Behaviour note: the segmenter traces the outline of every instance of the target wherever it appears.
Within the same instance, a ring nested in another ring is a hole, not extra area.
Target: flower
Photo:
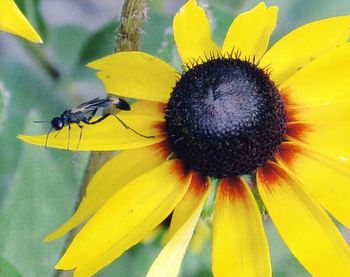
[[[349,93],[350,29],[350,16],[339,16],[307,24],[291,32],[266,51],[270,36],[276,25],[278,7],[267,7],[262,2],[251,10],[238,16],[231,25],[221,48],[212,40],[209,22],[205,12],[194,0],[189,0],[175,16],[173,25],[175,41],[185,70],[179,75],[172,66],[157,58],[141,52],[121,52],[93,62],[88,66],[96,69],[108,92],[131,98],[142,99],[132,106],[132,112],[119,112],[121,118],[140,133],[156,137],[147,139],[130,132],[110,118],[98,124],[84,127],[84,135],[78,150],[125,150],[107,162],[94,176],[76,213],[63,225],[47,237],[48,240],[56,239],[83,222],[88,221],[76,236],[56,267],[60,269],[75,269],[75,276],[92,275],[139,242],[173,211],[167,242],[148,272],[148,276],[176,276],[211,186],[209,177],[219,178],[214,205],[212,249],[212,271],[215,276],[271,276],[270,255],[261,217],[250,186],[242,176],[248,174],[256,176],[257,190],[276,228],[291,251],[304,267],[314,276],[350,276],[350,254],[349,247],[328,215],[326,210],[345,226],[350,227],[350,171],[349,164],[350,150],[348,141],[350,101]],[[50,137],[48,146],[66,148],[67,134]],[[23,141],[44,146],[46,135],[38,136],[19,136]],[[72,126],[71,141],[79,142],[79,127]]]
[[[22,37],[33,42],[38,43],[42,43],[42,39],[40,37],[25,17],[18,8],[13,0],[0,0],[0,30],[8,32]]]

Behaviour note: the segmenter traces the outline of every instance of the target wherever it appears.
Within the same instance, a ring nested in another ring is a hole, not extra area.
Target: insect
[[[69,149],[70,133],[71,128],[71,124],[76,124],[80,129],[79,142],[78,140],[77,150],[79,147],[80,141],[82,137],[82,133],[84,125],[81,124],[83,123],[91,125],[96,124],[104,120],[110,116],[115,117],[125,128],[130,130],[140,136],[147,138],[151,138],[154,136],[146,136],[138,132],[129,126],[119,117],[115,114],[109,111],[97,119],[92,122],[93,118],[98,110],[104,108],[108,109],[109,108],[115,107],[121,110],[128,111],[130,110],[130,106],[127,101],[115,96],[109,96],[105,98],[95,98],[87,102],[85,102],[76,107],[72,109],[66,110],[58,117],[54,117],[51,121],[51,127],[46,135],[45,146],[46,148],[47,144],[49,135],[53,129],[57,131],[61,130],[63,127],[68,126],[68,144],[67,149]],[[38,122],[43,122],[41,121],[35,121]]]

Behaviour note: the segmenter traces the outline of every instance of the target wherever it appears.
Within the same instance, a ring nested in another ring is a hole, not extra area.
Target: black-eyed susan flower
[[[13,0],[0,0],[0,30],[8,32],[22,37],[33,42],[38,43],[43,43],[40,37],[25,17],[21,12]]]
[[[277,7],[267,7],[262,3],[234,19],[221,48],[212,39],[208,19],[204,10],[193,0],[189,0],[176,15],[173,24],[175,40],[185,70],[179,73],[170,65],[157,58],[141,52],[118,53],[93,62],[89,66],[96,69],[108,92],[131,98],[142,99],[134,104],[131,112],[120,112],[121,118],[140,133],[156,136],[149,140],[126,130],[111,118],[93,126],[85,126],[79,150],[124,150],[105,164],[92,179],[77,211],[64,225],[48,236],[47,240],[56,239],[83,222],[88,221],[76,236],[56,267],[60,269],[75,269],[75,276],[92,275],[139,242],[173,211],[167,242],[148,272],[148,276],[176,276],[211,186],[209,177],[219,178],[214,205],[212,244],[212,271],[215,276],[271,276],[269,251],[261,217],[250,187],[242,176],[249,174],[256,177],[257,189],[279,233],[291,251],[304,267],[314,276],[350,276],[350,252],[348,246],[326,211],[346,226],[350,227],[350,169],[349,165],[350,147],[348,142],[350,106],[350,43],[350,16],[340,16],[310,23],[291,32],[266,51],[270,36],[276,25]],[[66,148],[67,133],[62,132],[50,138],[48,146]],[[45,145],[45,135],[19,137],[33,144]],[[71,140],[78,143],[79,127],[72,126]]]

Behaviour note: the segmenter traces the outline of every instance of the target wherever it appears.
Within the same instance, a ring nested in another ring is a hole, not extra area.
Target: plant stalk
[[[134,51],[138,50],[139,46],[141,31],[145,16],[146,9],[149,3],[149,0],[125,0],[120,18],[120,24],[116,31],[116,43],[114,49],[114,53],[121,51]],[[103,164],[113,156],[116,152],[92,152],[83,176],[79,195],[77,201],[76,208],[77,208],[85,193],[86,187],[93,176],[100,169]],[[64,249],[66,250],[74,237],[78,233],[80,229],[78,226],[77,228],[70,232],[66,240]],[[63,271],[57,270],[54,276],[57,277],[70,277],[73,275],[73,271]]]

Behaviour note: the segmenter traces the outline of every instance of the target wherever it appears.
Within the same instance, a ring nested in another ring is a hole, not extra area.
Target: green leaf
[[[0,132],[2,131],[2,127],[7,118],[9,101],[10,94],[9,93],[5,88],[2,82],[0,80]]]
[[[86,154],[77,156],[82,162],[75,161],[72,165],[72,155],[66,151],[56,151],[23,143],[23,150],[14,179],[2,207],[0,215],[0,255],[4,257],[21,272],[25,272],[26,276],[51,276],[54,270],[54,266],[62,251],[64,240],[60,240],[44,244],[43,240],[46,234],[52,231],[65,221],[72,213],[77,195],[81,177],[84,170]],[[42,116],[33,111],[28,116],[27,126],[24,133],[44,133],[43,126],[39,125],[35,127],[32,121]]]
[[[45,80],[45,75],[34,67],[17,60],[13,56],[7,55],[1,56],[0,69],[0,78],[9,94],[6,116],[0,131],[0,143],[7,147],[0,147],[0,162],[1,166],[0,175],[0,207],[14,178],[17,166],[19,162],[19,158],[22,148],[22,144],[15,138],[18,133],[23,132],[24,122],[28,115],[29,110],[34,108],[38,109],[42,113],[41,117],[34,120],[47,120],[51,119],[53,115],[63,111],[64,106],[58,95],[49,80]],[[41,124],[46,133],[49,125]],[[31,124],[34,126],[39,124]]]
[[[66,24],[68,25],[59,26],[52,29],[52,33],[50,34],[50,38],[47,44],[49,48],[51,48],[55,54],[55,62],[62,73],[62,78],[68,80],[72,79],[77,70],[80,69],[81,65],[79,61],[80,59],[80,54],[82,50],[84,43],[88,37],[89,33],[87,29],[81,26],[70,24]]]
[[[79,64],[84,65],[92,61],[103,57],[104,56],[109,55],[113,53],[116,39],[115,40],[116,30],[118,24],[115,20],[107,24],[87,38],[83,44],[79,59]]]
[[[8,261],[1,257],[0,258],[0,276],[9,277],[21,277],[22,275],[17,271],[15,267],[11,265]]]

